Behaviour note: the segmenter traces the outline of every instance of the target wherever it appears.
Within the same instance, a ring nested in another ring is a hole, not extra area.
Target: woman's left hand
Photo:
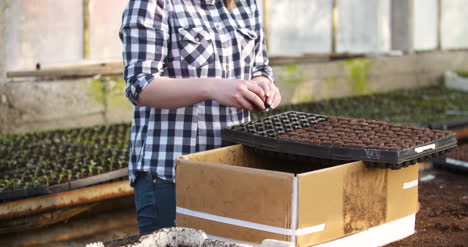
[[[263,90],[266,96],[265,103],[265,105],[269,105],[271,109],[275,108],[280,104],[281,100],[281,95],[278,87],[266,77],[262,76],[257,76],[259,77],[254,77],[252,80],[256,82],[258,86],[260,86]]]

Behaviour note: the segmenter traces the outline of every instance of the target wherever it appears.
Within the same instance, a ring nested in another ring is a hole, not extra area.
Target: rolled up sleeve
[[[167,54],[169,36],[168,15],[165,0],[130,0],[122,16],[122,24],[119,32],[119,36],[123,44],[124,78],[126,82],[126,95],[132,104],[137,105],[139,95],[144,88],[155,79],[161,76],[163,69],[163,64]]]
[[[256,39],[254,64],[252,72],[252,77],[263,76],[269,78],[272,82],[276,82],[274,80],[272,68],[269,65],[268,52],[267,54],[266,45],[265,34],[263,28],[262,22],[262,18],[258,9],[258,5],[255,2],[257,1],[251,1],[254,2],[253,6],[253,10],[255,17],[255,30],[258,34],[258,38]]]

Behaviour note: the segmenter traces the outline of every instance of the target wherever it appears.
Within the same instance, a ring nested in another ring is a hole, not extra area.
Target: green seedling
[[[58,180],[58,184],[60,184],[62,180],[63,179],[65,174],[61,171],[60,173],[59,171]]]
[[[67,170],[67,177],[68,181],[71,181],[71,179],[73,175],[73,174],[72,170]]]
[[[101,166],[98,166],[97,168],[96,166],[97,174],[101,174],[101,173],[103,169]]]
[[[48,186],[50,183],[50,178],[47,176],[46,175],[42,176],[42,177]]]

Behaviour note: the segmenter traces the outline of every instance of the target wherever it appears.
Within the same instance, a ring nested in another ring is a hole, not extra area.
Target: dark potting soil
[[[444,170],[432,170],[420,175],[422,177],[429,174],[435,176],[435,178],[427,182],[420,181],[419,186],[419,203],[420,207],[416,217],[416,233],[402,240],[387,245],[387,247],[416,247],[429,246],[452,247],[463,247],[468,246],[468,176],[459,174],[455,174]]]
[[[426,128],[403,125],[397,125],[382,121],[332,116],[326,116],[303,112],[289,111],[246,123],[237,125],[224,129],[222,133],[224,140],[234,143],[240,143],[258,150],[263,150],[284,156],[295,155],[334,160],[362,160],[367,162],[368,167],[399,169],[443,154],[456,146],[456,134],[450,131],[432,130]]]
[[[129,245],[138,243],[141,236],[142,235],[134,235],[136,236],[131,236],[126,238],[118,239],[106,242],[103,243],[105,247],[124,247],[129,246]]]
[[[455,134],[449,131],[431,130],[427,128],[413,127],[415,126],[394,125],[383,121],[327,116],[327,120],[316,124],[306,128],[295,130],[279,136],[280,139],[325,145],[375,149],[394,150],[396,151],[432,142]]]

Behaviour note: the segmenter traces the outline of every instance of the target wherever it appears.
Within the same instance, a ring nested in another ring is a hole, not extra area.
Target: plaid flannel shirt
[[[175,161],[177,156],[210,149],[221,146],[221,129],[228,126],[245,122],[251,118],[248,111],[222,105],[215,101],[206,101],[176,109],[162,109],[136,106],[139,93],[155,79],[161,76],[175,78],[234,78],[248,80],[256,76],[266,76],[273,81],[271,68],[269,67],[260,15],[256,0],[238,0],[236,8],[231,12],[227,9],[223,0],[130,0],[123,14],[120,36],[123,43],[124,76],[126,81],[126,95],[134,105],[134,116],[131,129],[131,138],[129,168],[130,181],[134,181],[136,171],[148,172],[162,179],[175,182]]]

